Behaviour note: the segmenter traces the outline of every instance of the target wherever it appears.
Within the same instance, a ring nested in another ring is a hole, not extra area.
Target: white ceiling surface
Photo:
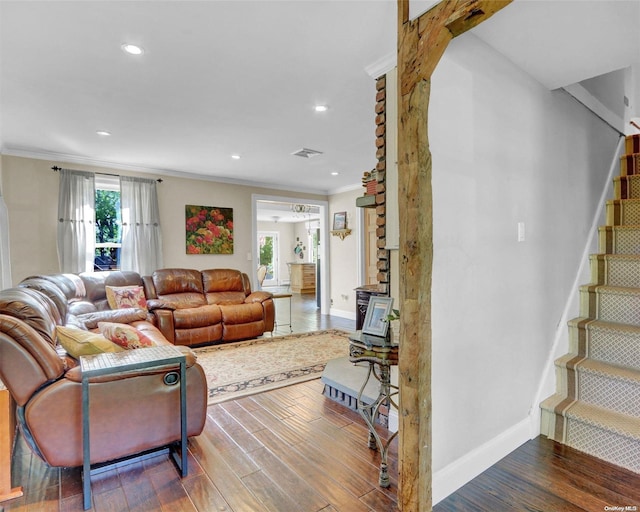
[[[627,67],[634,63],[640,63],[640,0],[515,0],[514,3],[474,29],[474,33],[550,89],[567,86],[597,76]]]
[[[359,183],[363,173],[375,167],[375,81],[364,69],[395,47],[395,2],[365,1],[233,1],[1,1],[1,10],[3,148],[8,152],[38,152],[72,161],[83,158],[91,161],[121,164],[136,169],[176,171],[324,193]],[[146,53],[136,58],[120,51],[124,41],[142,45]],[[324,152],[310,160],[290,155],[303,147]],[[327,113],[317,113],[312,109],[317,102],[329,105]],[[112,137],[98,137],[95,130],[108,130]],[[238,161],[230,159],[235,152],[243,157]]]
[[[367,72],[396,54],[396,0],[196,1],[0,1],[0,145],[3,153],[126,169],[259,184],[283,189],[329,193],[359,186],[362,173],[375,166],[375,81]],[[640,0],[516,0],[473,32],[549,88],[566,85],[640,62]],[[119,47],[126,41],[145,47],[142,57],[126,56]],[[290,154],[304,147],[324,152],[308,160]],[[325,114],[312,111],[316,102],[330,105]],[[110,130],[111,137],[96,136],[96,130]],[[243,156],[239,161],[229,158],[233,152]],[[433,4],[430,0],[416,2],[416,6]]]

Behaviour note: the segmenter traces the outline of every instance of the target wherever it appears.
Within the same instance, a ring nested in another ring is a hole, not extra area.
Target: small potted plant
[[[400,311],[397,309],[392,309],[390,314],[386,316],[385,320],[388,324],[387,335],[387,339],[392,342],[398,342],[397,337],[393,335],[393,331],[399,333],[399,327]]]

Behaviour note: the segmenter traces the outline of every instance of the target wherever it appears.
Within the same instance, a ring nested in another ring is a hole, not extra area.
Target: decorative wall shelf
[[[331,233],[333,236],[337,236],[342,240],[344,240],[346,236],[350,235],[352,231],[352,230],[347,228],[347,229],[332,230]]]
[[[372,195],[367,195],[356,198],[356,205],[357,207],[368,208],[375,208],[376,206],[376,196]]]

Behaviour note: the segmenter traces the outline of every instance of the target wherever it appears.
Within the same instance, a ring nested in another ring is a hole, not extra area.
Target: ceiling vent
[[[304,158],[311,158],[322,154],[322,152],[320,151],[315,150],[306,148],[303,148],[291,154],[297,156]]]

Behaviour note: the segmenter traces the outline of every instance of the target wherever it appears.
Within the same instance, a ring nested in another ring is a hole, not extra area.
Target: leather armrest
[[[272,298],[273,294],[269,292],[261,291],[254,291],[245,299],[245,303],[252,303],[256,302],[258,303],[263,302],[268,299]]]
[[[149,299],[146,301],[148,310],[153,311],[159,309],[175,310],[176,306],[174,304],[164,301],[160,299]]]
[[[153,313],[156,319],[156,327],[160,330],[162,334],[167,340],[173,344],[175,344],[175,328],[173,315],[173,311],[168,309],[157,309],[153,311]]]

